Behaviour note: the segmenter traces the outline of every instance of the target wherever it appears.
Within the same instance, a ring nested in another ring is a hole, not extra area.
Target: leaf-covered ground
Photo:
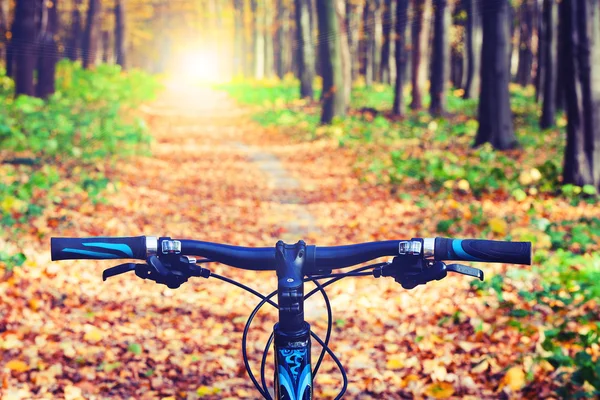
[[[495,200],[493,196],[434,199],[423,192],[400,198],[384,186],[360,182],[355,175],[356,151],[340,147],[335,140],[299,142],[251,122],[249,116],[219,92],[171,87],[158,101],[142,109],[155,136],[151,157],[136,157],[104,172],[117,183],[105,194],[109,203],[92,205],[84,196],[70,198],[70,203],[53,206],[24,229],[28,239],[26,264],[0,283],[0,344],[3,399],[30,398],[257,398],[242,363],[240,341],[246,318],[258,299],[219,280],[194,279],[175,291],[136,278],[133,274],[101,282],[102,269],[112,266],[111,262],[75,261],[49,262],[49,236],[161,235],[251,246],[272,246],[280,238],[290,242],[302,238],[319,246],[439,235],[439,221],[456,221],[462,237],[482,237],[481,221],[470,228],[469,220],[483,217],[490,239],[530,225],[529,209],[532,204],[539,218],[565,220],[600,214],[597,206],[583,204],[576,207],[558,200],[525,203],[510,199]],[[350,382],[346,398],[492,398],[518,396],[552,398],[557,371],[547,362],[540,362],[543,319],[511,324],[510,310],[500,309],[491,289],[475,290],[467,279],[451,277],[408,292],[389,279],[349,278],[330,287],[335,322],[331,346],[347,369]],[[268,293],[277,286],[273,272],[245,272],[213,264],[210,269]],[[251,330],[249,351],[256,365],[277,317],[273,309],[260,314]],[[341,380],[333,362],[327,358],[316,379],[315,398],[334,398]],[[317,333],[325,333],[326,314],[321,300],[314,298],[305,306],[307,318]],[[503,294],[518,310],[532,308],[509,289]],[[276,156],[283,171],[270,171],[263,159]],[[598,304],[590,302],[570,312],[578,313],[598,310]],[[508,266],[482,265],[487,274],[505,272]],[[294,184],[275,187],[289,177]],[[598,357],[597,343],[590,355]],[[315,343],[312,358],[319,353]]]

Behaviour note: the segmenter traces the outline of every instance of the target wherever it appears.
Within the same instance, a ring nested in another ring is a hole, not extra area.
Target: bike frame
[[[306,244],[302,241],[292,245],[279,241],[276,245],[276,270],[278,278],[278,289],[279,321],[274,327],[275,369],[275,398],[281,400],[312,400],[313,380],[311,366],[311,353],[310,326],[304,319],[304,267],[306,258]]]

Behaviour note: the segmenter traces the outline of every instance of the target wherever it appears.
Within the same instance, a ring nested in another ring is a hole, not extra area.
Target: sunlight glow
[[[184,52],[174,60],[175,64],[173,68],[171,79],[179,83],[191,84],[214,83],[222,82],[228,79],[227,74],[221,66],[221,58],[219,53],[214,51],[200,50],[189,50]]]

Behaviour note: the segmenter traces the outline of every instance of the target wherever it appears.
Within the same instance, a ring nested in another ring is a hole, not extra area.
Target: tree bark
[[[364,74],[366,86],[371,86],[374,80],[374,46],[375,48],[374,37],[375,36],[373,27],[374,15],[374,3],[366,2],[364,9],[363,30],[365,55],[364,62]]]
[[[276,69],[278,77],[282,78],[291,70],[291,64],[289,42],[290,22],[290,9],[284,0],[278,0],[277,14],[276,45],[277,51],[275,52],[276,58]]]
[[[394,26],[392,12],[392,0],[385,0],[383,7],[383,17],[382,26],[383,38],[381,58],[381,79],[383,83],[391,84],[391,69],[390,64],[391,42],[391,33]]]
[[[79,57],[79,53],[81,46],[81,13],[79,8],[82,0],[75,0],[73,4],[73,8],[71,14],[71,20],[69,37],[68,37],[66,49],[66,57],[72,61],[76,61]]]
[[[24,95],[35,96],[34,79],[34,72],[36,65],[36,59],[35,55],[36,49],[36,12],[37,0],[17,0],[16,4],[14,21],[13,26],[13,37],[11,41],[15,55],[15,96]]]
[[[580,186],[591,185],[600,191],[600,112],[600,71],[596,68],[600,63],[600,2],[596,0],[562,0],[561,5],[561,17],[566,43],[564,87],[566,96],[567,130],[567,142],[564,161],[563,182]]]
[[[405,106],[403,93],[404,73],[404,66],[407,61],[405,46],[405,40],[407,24],[407,16],[409,0],[397,0],[396,6],[395,31],[395,59],[396,69],[395,92],[394,102],[392,111],[394,115],[401,116],[403,115]]]
[[[510,78],[508,52],[510,36],[509,25],[507,21],[509,10],[508,0],[495,0],[488,3],[482,11],[483,32],[481,78],[481,91],[478,114],[479,126],[474,145],[478,146],[487,142],[491,143],[494,148],[502,150],[510,149],[519,146],[514,134],[509,95],[509,82]]]
[[[295,17],[297,36],[297,56],[300,85],[300,98],[313,98],[314,95],[312,86],[314,78],[315,72],[314,68],[315,64],[315,60],[310,21],[310,0],[295,0]]]
[[[524,0],[520,7],[520,28],[519,33],[520,39],[518,63],[516,81],[522,86],[526,86],[531,83],[531,72],[533,55],[531,47],[532,45],[533,19],[533,11],[530,1]]]
[[[115,18],[115,60],[116,64],[120,65],[123,71],[127,68],[127,60],[125,40],[126,34],[126,21],[125,17],[126,15],[126,11],[125,0],[116,0],[115,8],[114,12]]]
[[[543,82],[539,83],[543,85],[542,108],[542,114],[540,120],[540,128],[545,129],[552,127],[555,123],[556,96],[557,62],[557,40],[555,24],[557,23],[557,9],[555,0],[544,0],[543,7],[543,12],[544,36],[543,43],[544,49],[543,53],[545,58],[543,62],[544,66]]]
[[[421,68],[421,62],[428,43],[428,29],[423,29],[424,21],[424,15],[428,13],[426,11],[430,6],[430,0],[420,1],[422,0],[412,0],[414,16],[411,28],[412,32],[412,70],[411,74],[412,86],[412,99],[410,108],[414,110],[422,109],[422,89],[425,79],[425,69]]]
[[[371,0],[374,6],[373,13],[373,60],[373,77],[374,81],[378,82],[382,82],[381,71],[381,57],[383,33],[382,20],[383,11],[382,2],[384,0]]]
[[[275,72],[274,63],[274,40],[273,42],[274,35],[273,24],[274,20],[273,5],[274,7],[273,0],[263,0],[264,4],[264,26],[265,56],[265,76],[268,78],[272,78]]]
[[[335,0],[319,0],[317,13],[319,30],[320,35],[319,46],[323,84],[322,109],[321,122],[324,124],[332,123],[333,118],[345,115],[346,107],[344,96],[344,90],[341,43],[340,44],[339,26],[335,4]]]
[[[1,44],[0,53],[0,60],[5,60],[6,54],[7,49],[9,41],[7,36],[7,32],[9,32],[8,21],[8,9],[5,10],[5,6],[4,1],[0,0],[0,46]]]
[[[252,0],[252,5],[254,20],[254,78],[259,80],[265,78],[265,53],[266,55],[265,46],[265,25],[264,20],[265,6],[263,0]]]
[[[565,94],[564,90],[563,79],[565,72],[566,37],[561,32],[563,28],[563,22],[559,15],[556,29],[558,33],[556,34],[557,46],[556,76],[555,83],[556,88],[555,93],[555,100],[556,110],[564,110],[565,106]]]
[[[361,60],[359,48],[359,40],[360,26],[362,11],[362,6],[353,1],[349,0],[346,6],[347,19],[346,17],[347,25],[347,30],[349,38],[349,49],[351,57],[351,73],[352,81],[356,80],[360,74],[360,70]]]
[[[58,60],[58,47],[55,38],[58,28],[59,19],[58,18],[58,0],[51,2],[46,2],[42,4],[45,9],[47,20],[43,27],[43,29],[39,36],[38,43],[39,47],[38,60],[38,77],[36,89],[36,93],[37,97],[45,99],[55,92],[55,78],[56,64]]]
[[[345,0],[334,0],[336,8],[339,35],[342,66],[343,96],[344,94],[344,109],[345,111],[350,103],[352,84],[351,67],[351,59],[349,47],[349,38],[345,22],[346,8]]]
[[[245,0],[233,0],[234,12],[234,75],[243,76],[247,76],[247,58],[246,35],[244,19],[245,4]]]
[[[430,89],[431,100],[430,109],[431,114],[435,116],[440,116],[446,111],[446,86],[448,81],[449,71],[448,65],[449,55],[449,38],[450,16],[447,4],[447,0],[434,0],[434,31],[431,70],[430,80],[431,84]]]
[[[482,37],[481,14],[478,0],[464,0],[467,16],[465,49],[466,51],[467,67],[465,70],[466,74],[464,80],[464,93],[463,97],[467,99],[479,96],[480,86],[480,69],[481,53]]]
[[[83,67],[87,69],[95,65],[97,57],[97,51],[100,37],[101,21],[101,4],[100,0],[90,0],[87,15],[86,26],[84,34],[82,50]]]
[[[106,31],[106,30],[101,32],[102,54],[102,63],[108,63],[110,59],[110,35],[109,31]]]

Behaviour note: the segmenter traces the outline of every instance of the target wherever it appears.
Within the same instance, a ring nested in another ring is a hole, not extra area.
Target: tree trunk
[[[319,45],[321,68],[323,79],[322,113],[321,118],[321,123],[326,124],[331,123],[334,117],[344,116],[346,111],[346,106],[344,98],[344,84],[343,79],[342,54],[340,42],[339,27],[335,4],[335,0],[319,0],[317,13],[319,30],[320,36]]]
[[[543,98],[543,94],[542,94],[544,78],[546,57],[545,52],[546,47],[544,43],[546,36],[546,32],[545,34],[546,27],[542,13],[541,14],[538,9],[538,19],[537,23],[538,27],[538,48],[537,61],[535,81],[535,96],[536,102],[541,102]]]
[[[528,86],[531,82],[531,74],[533,54],[531,49],[532,45],[533,19],[533,11],[530,1],[524,0],[520,7],[520,25],[519,35],[520,39],[518,64],[516,82],[522,86]]]
[[[382,42],[383,36],[382,17],[383,13],[382,0],[371,0],[374,6],[373,13],[373,50],[372,48],[373,54],[372,53],[373,63],[373,77],[374,81],[378,82],[382,82],[381,71],[381,62]]]
[[[100,37],[101,21],[101,4],[100,0],[90,0],[87,13],[86,26],[84,34],[82,51],[83,67],[87,69],[95,65],[97,57],[97,51]]]
[[[252,0],[252,5],[254,20],[254,78],[259,80],[265,78],[265,25],[264,20],[265,6],[263,0]]]
[[[482,11],[483,32],[481,78],[481,91],[478,114],[479,120],[479,126],[474,145],[478,146],[487,142],[491,143],[494,148],[502,150],[514,148],[518,145],[513,129],[512,115],[510,107],[509,90],[509,60],[507,56],[510,37],[509,25],[507,21],[509,14],[508,0],[495,0],[488,3]]]
[[[101,35],[102,49],[102,63],[108,63],[110,59],[110,33],[107,31],[102,31]]]
[[[274,65],[274,42],[273,40],[274,36],[273,23],[274,19],[273,8],[273,0],[263,0],[264,4],[264,21],[265,53],[265,76],[268,78],[272,78],[275,72]]]
[[[300,98],[313,98],[313,83],[315,72],[314,68],[315,62],[314,50],[310,22],[310,0],[295,0],[295,17],[297,36],[297,56],[300,84]]]
[[[248,69],[247,66],[247,51],[244,13],[245,11],[245,0],[234,0],[234,75],[242,76],[246,77]]]
[[[431,114],[435,116],[440,116],[445,112],[446,106],[446,86],[448,81],[449,71],[448,65],[449,53],[449,37],[450,15],[447,5],[447,0],[434,0],[434,31],[431,70],[430,80],[431,84],[430,89],[431,100],[430,109]]]
[[[58,0],[51,2],[46,2],[42,4],[46,9],[47,20],[39,37],[39,41],[38,76],[36,91],[37,97],[45,99],[55,92],[55,78],[56,64],[58,60],[58,47],[55,38],[58,28],[59,19],[58,18]]]
[[[403,92],[404,70],[404,66],[407,62],[407,58],[405,50],[405,39],[407,23],[407,16],[409,0],[397,0],[396,4],[395,35],[395,60],[396,70],[395,93],[394,102],[392,111],[394,115],[401,116],[403,115],[405,106]]]
[[[557,50],[557,41],[555,24],[557,23],[557,9],[555,0],[544,0],[543,9],[544,38],[542,43],[544,47],[544,72],[542,86],[543,84],[542,113],[540,123],[540,128],[545,129],[552,127],[555,123],[556,94]]]
[[[412,27],[412,40],[413,44],[412,55],[412,70],[411,74],[412,84],[412,94],[411,109],[417,110],[422,108],[422,92],[426,79],[427,68],[422,68],[423,61],[429,44],[429,17],[431,13],[431,0],[413,0],[414,17]]]
[[[34,85],[34,72],[36,65],[36,59],[35,55],[36,49],[36,12],[37,0],[17,0],[16,4],[14,21],[13,26],[13,37],[11,40],[16,61],[15,70],[15,97],[22,94],[31,96],[35,96]]]
[[[391,42],[391,34],[393,26],[392,7],[392,0],[385,0],[383,7],[383,20],[382,24],[383,40],[381,58],[381,81],[386,84],[391,84],[391,69],[390,64]]]
[[[290,18],[290,9],[284,0],[278,0],[277,14],[276,45],[277,51],[275,52],[276,58],[276,66],[277,76],[283,78],[290,70],[290,66],[291,62],[290,58],[289,37],[290,26],[289,22]]]
[[[349,48],[349,39],[345,21],[346,9],[346,5],[345,0],[334,0],[336,8],[338,27],[342,65],[342,78],[343,84],[344,106],[345,111],[350,103],[352,85],[351,68],[351,58]]]
[[[76,61],[79,57],[79,51],[81,47],[81,14],[79,8],[82,0],[75,0],[73,4],[73,8],[71,14],[71,18],[70,31],[69,36],[67,41],[68,45],[66,47],[66,57],[72,61]]]
[[[567,128],[567,143],[565,151],[564,172],[563,178],[564,183],[571,183],[579,186],[592,185],[600,192],[600,112],[600,71],[596,68],[600,63],[600,4],[598,0],[562,0],[561,5],[561,19],[564,23],[562,32],[565,36],[566,44],[564,85],[566,98]]]
[[[349,0],[346,6],[347,18],[346,17],[347,25],[347,30],[349,34],[349,49],[351,57],[351,73],[352,81],[356,80],[360,74],[361,57],[359,49],[359,42],[360,24],[362,12],[362,6],[353,1]]]
[[[9,32],[8,21],[8,9],[5,10],[4,1],[0,0],[0,46],[1,44],[0,53],[0,60],[5,60],[6,54],[7,49],[9,41],[8,39],[7,32]]]
[[[555,100],[556,110],[564,110],[565,106],[565,95],[563,81],[565,72],[566,36],[561,33],[564,24],[562,18],[558,17],[557,30],[558,32],[556,36],[557,44],[557,56],[556,67],[557,69],[555,83],[556,88],[555,93]]]
[[[364,41],[364,52],[365,56],[364,61],[364,73],[366,86],[371,86],[373,82],[374,78],[374,37],[375,36],[373,27],[374,15],[374,4],[367,2],[364,7],[363,31]]]
[[[115,60],[116,64],[120,65],[123,71],[127,68],[127,62],[125,41],[126,33],[126,21],[125,17],[126,15],[125,0],[116,0],[115,8],[114,12],[115,18]]]
[[[480,71],[481,53],[482,37],[481,14],[478,0],[464,0],[467,15],[466,34],[465,46],[467,63],[466,73],[464,79],[464,98],[468,99],[479,95],[480,87]]]

